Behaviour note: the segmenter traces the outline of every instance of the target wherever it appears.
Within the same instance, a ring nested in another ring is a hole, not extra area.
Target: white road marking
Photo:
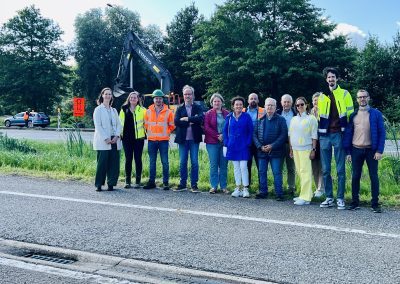
[[[134,282],[101,276],[99,275],[64,269],[48,266],[38,264],[34,264],[16,260],[5,258],[0,257],[0,265],[21,269],[33,271],[70,278],[78,280],[89,280],[95,283],[112,284],[129,284]]]
[[[400,239],[400,234],[381,232],[372,232],[364,230],[342,227],[324,225],[280,220],[252,217],[237,215],[217,213],[206,212],[189,210],[176,208],[158,207],[130,204],[109,202],[92,200],[63,197],[43,195],[23,193],[18,192],[0,191],[0,194],[28,197],[52,200],[56,200],[73,202],[91,204],[138,209],[185,214],[219,218],[249,221],[261,223],[266,223],[275,224],[308,228],[326,230],[348,233],[391,238]]]

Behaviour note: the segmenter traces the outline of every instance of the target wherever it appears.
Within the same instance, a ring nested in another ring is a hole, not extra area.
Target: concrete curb
[[[0,239],[0,257],[35,264],[82,272],[95,274],[103,276],[121,278],[121,279],[151,283],[176,283],[177,280],[184,279],[190,279],[195,280],[194,278],[205,281],[212,280],[221,283],[246,283],[250,284],[273,283],[262,280],[254,279],[233,275],[209,271],[204,271],[171,265],[126,258],[105,255],[44,245],[35,244],[5,239]],[[62,264],[29,258],[17,255],[15,252],[20,250],[31,251],[43,254],[55,255],[66,258],[66,257],[78,260],[72,264]]]

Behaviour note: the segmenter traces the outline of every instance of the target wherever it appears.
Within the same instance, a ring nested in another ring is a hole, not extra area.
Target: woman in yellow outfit
[[[296,171],[299,176],[301,188],[299,197],[294,198],[294,205],[309,205],[313,195],[312,188],[312,167],[311,162],[315,157],[318,134],[318,124],[317,120],[314,116],[309,114],[307,101],[303,96],[296,99],[295,104],[297,112],[297,115],[291,120],[289,130],[290,152],[290,156],[294,159]]]

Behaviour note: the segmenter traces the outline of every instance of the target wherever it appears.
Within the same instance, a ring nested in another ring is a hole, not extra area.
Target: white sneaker
[[[337,209],[343,210],[344,208],[345,210],[345,203],[343,199],[337,199]]]
[[[245,187],[244,189],[243,187],[242,196],[244,198],[249,198],[250,196],[249,192],[247,187]]]
[[[310,203],[310,201],[307,201],[300,198],[298,198],[294,203],[294,205],[301,205],[299,206],[304,205],[309,205]]]
[[[240,197],[244,194],[242,192],[239,188],[235,188],[235,189],[231,195],[233,197]]]
[[[296,201],[300,199],[299,197],[295,197],[294,196],[293,201],[297,202]]]
[[[326,200],[321,203],[320,206],[322,208],[326,208],[335,206],[334,205],[334,199],[332,198],[326,198]]]
[[[323,196],[324,194],[324,192],[320,190],[316,190],[314,194],[314,197],[318,198]]]

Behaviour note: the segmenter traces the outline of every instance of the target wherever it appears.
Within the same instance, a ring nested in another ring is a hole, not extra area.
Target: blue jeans
[[[191,167],[191,173],[190,177],[191,181],[191,186],[197,186],[199,172],[198,157],[199,147],[199,143],[196,143],[192,140],[187,140],[183,143],[179,144],[180,170],[180,185],[186,187],[187,180],[188,176],[188,171],[187,166],[189,153],[190,153]]]
[[[371,197],[372,195],[371,204],[373,207],[378,206],[379,194],[378,164],[378,161],[374,159],[375,152],[371,149],[361,149],[352,147],[352,151],[351,155],[352,159],[352,201],[354,205],[359,205],[359,200],[360,182],[364,161],[366,161],[368,167],[371,184]]]
[[[342,133],[330,133],[325,136],[320,135],[320,149],[322,169],[323,175],[323,179],[325,187],[325,193],[327,198],[333,198],[333,189],[331,172],[332,152],[332,148],[334,149],[334,153],[336,165],[337,174],[338,178],[338,183],[337,198],[344,199],[345,187],[345,153],[344,149],[342,145]]]
[[[216,144],[206,144],[206,148],[208,153],[210,164],[210,181],[211,187],[217,189],[219,183],[221,189],[227,189],[227,167],[228,163],[227,159],[223,155],[223,145],[220,143]]]
[[[259,158],[259,173],[260,187],[259,192],[265,194],[269,193],[268,192],[268,181],[267,177],[268,167],[268,163],[270,163],[273,174],[274,179],[274,183],[275,193],[278,197],[283,195],[283,191],[282,186],[283,182],[281,164],[281,158],[279,157],[268,157],[266,158]]]
[[[157,152],[159,149],[162,166],[163,176],[163,182],[164,184],[168,184],[169,180],[169,170],[168,151],[169,141],[148,141],[148,151],[150,163],[150,171],[149,176],[150,174],[149,181],[151,183],[155,183],[156,174],[156,170]]]

